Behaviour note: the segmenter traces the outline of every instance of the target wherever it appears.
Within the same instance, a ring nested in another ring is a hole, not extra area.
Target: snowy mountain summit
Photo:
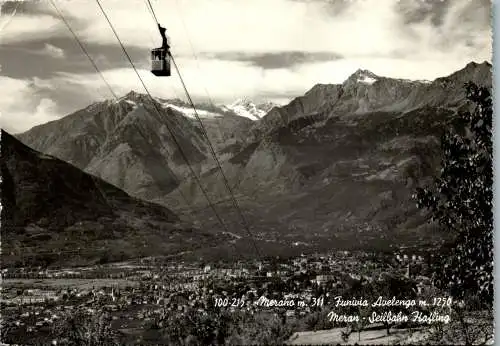
[[[351,75],[344,83],[347,84],[360,84],[358,83],[371,85],[381,78],[369,70],[359,69]]]
[[[222,107],[233,112],[239,116],[248,118],[252,120],[259,120],[269,112],[274,106],[279,106],[271,102],[266,102],[258,105],[254,103],[250,98],[245,97],[237,100],[229,105],[227,105]]]
[[[371,72],[367,70],[359,70],[358,76],[358,80],[356,80],[360,83],[368,84],[372,84],[378,80],[378,76]]]

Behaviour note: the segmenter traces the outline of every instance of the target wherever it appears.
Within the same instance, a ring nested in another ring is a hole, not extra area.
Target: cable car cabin
[[[151,61],[152,65],[151,72],[156,76],[171,76],[170,61],[167,48],[156,48],[151,51]]]

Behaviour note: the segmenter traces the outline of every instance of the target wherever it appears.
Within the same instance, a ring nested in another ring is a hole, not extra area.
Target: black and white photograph
[[[133,345],[494,345],[493,74],[493,0],[0,0],[0,118],[1,132],[0,345],[104,346]]]

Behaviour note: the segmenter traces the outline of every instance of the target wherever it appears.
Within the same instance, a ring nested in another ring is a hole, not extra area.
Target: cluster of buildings
[[[255,304],[260,297],[300,301],[306,304],[299,307],[278,309],[287,317],[305,315],[317,308],[313,303],[321,296],[325,304],[355,280],[378,280],[389,271],[417,279],[420,292],[432,283],[425,275],[425,261],[422,256],[397,253],[384,256],[355,252],[342,251],[326,255],[303,255],[296,258],[283,259],[273,258],[262,261],[237,262],[232,264],[224,263],[178,263],[147,265],[148,264],[73,269],[56,271],[37,270],[37,276],[51,280],[69,278],[85,279],[92,276],[93,270],[106,280],[92,280],[102,287],[53,289],[49,287],[21,289],[14,286],[2,290],[0,302],[13,327],[24,328],[33,332],[46,327],[58,319],[61,312],[83,309],[89,313],[106,310],[111,314],[117,329],[126,329],[132,322],[149,323],[157,314],[196,309],[201,313],[211,311],[216,307],[216,298],[226,303],[218,307],[232,311],[241,310],[256,314],[264,308]],[[26,270],[4,270],[2,275],[13,277],[26,275]]]

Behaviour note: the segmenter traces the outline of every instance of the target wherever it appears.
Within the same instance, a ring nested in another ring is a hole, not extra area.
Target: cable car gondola
[[[169,51],[170,47],[165,33],[166,29],[162,27],[158,24],[159,31],[162,37],[162,46],[159,48],[155,48],[151,50],[151,72],[156,76],[171,76]]]

